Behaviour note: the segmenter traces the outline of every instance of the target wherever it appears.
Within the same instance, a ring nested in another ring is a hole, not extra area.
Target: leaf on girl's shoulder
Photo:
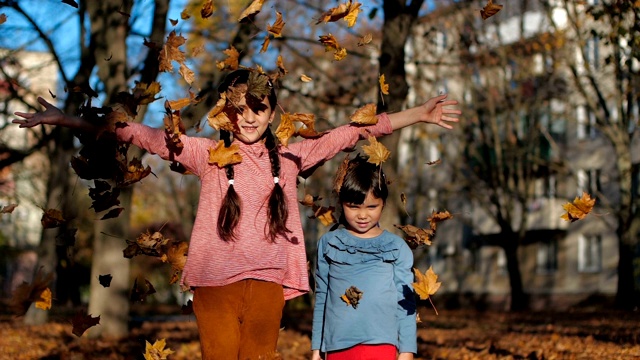
[[[362,299],[363,293],[363,292],[356,287],[355,286],[351,286],[351,287],[347,289],[343,295],[341,297],[342,300],[349,306],[349,305],[356,309],[360,300]]]
[[[209,158],[208,163],[213,165],[217,165],[220,169],[228,165],[238,164],[238,163],[242,162],[242,157],[239,153],[239,147],[237,144],[233,144],[229,147],[225,147],[223,141],[218,141],[218,142],[215,148],[209,148]]]
[[[567,221],[574,222],[582,219],[586,217],[586,215],[590,213],[594,206],[596,200],[584,191],[581,197],[576,197],[572,203],[567,203],[562,206],[567,212],[560,217]]]

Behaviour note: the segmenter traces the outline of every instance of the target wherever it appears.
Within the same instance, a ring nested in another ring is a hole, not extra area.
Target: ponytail
[[[236,240],[237,238],[235,231],[239,221],[241,213],[240,204],[240,199],[233,186],[234,174],[233,165],[226,165],[226,175],[229,182],[229,186],[226,194],[223,200],[217,222],[217,231],[220,238],[226,242]],[[230,132],[224,130],[220,130],[220,136],[224,143],[225,147],[229,147],[231,144]]]
[[[286,222],[288,218],[288,208],[286,198],[283,190],[279,182],[280,164],[276,139],[270,128],[265,131],[265,145],[268,151],[271,164],[271,169],[275,184],[268,200],[267,216],[268,218],[268,233],[266,233],[268,240],[273,243],[278,234],[285,234],[291,232],[286,226]]]

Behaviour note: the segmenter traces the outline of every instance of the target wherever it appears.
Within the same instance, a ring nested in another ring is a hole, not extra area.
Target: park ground
[[[512,313],[492,310],[483,311],[471,309],[440,310],[436,316],[434,309],[425,306],[420,308],[420,321],[418,325],[418,353],[415,359],[461,359],[540,359],[592,359],[596,360],[617,359],[625,360],[640,359],[640,311],[630,312],[619,312],[611,309],[593,308]],[[192,360],[200,359],[196,325],[192,315],[172,316],[180,310],[165,310],[137,314],[133,319],[130,336],[123,339],[91,339],[84,335],[80,337],[73,335],[70,321],[61,314],[51,314],[49,324],[38,326],[25,326],[20,318],[3,314],[0,324],[0,359],[74,360],[95,359],[144,359],[145,342],[153,343],[159,339],[165,339],[167,347],[175,352],[167,358],[171,360],[185,359]],[[278,346],[278,354],[269,359],[310,359],[311,310],[286,309]]]

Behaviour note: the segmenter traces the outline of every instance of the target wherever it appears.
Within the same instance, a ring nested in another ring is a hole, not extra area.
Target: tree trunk
[[[511,296],[510,307],[510,311],[518,311],[526,309],[528,306],[528,301],[525,293],[524,293],[521,273],[519,268],[518,247],[519,240],[515,234],[513,234],[504,239],[506,242],[503,247],[506,257],[507,270],[509,275],[510,291]]]

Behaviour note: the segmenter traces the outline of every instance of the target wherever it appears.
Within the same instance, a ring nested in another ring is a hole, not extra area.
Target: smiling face
[[[237,126],[239,130],[234,132],[234,137],[246,144],[252,144],[260,140],[271,122],[272,122],[275,114],[271,107],[267,97],[264,98],[262,102],[265,106],[261,106],[259,110],[252,109],[246,102],[246,96],[241,96],[236,104],[238,112],[237,117]]]
[[[370,190],[362,204],[346,203],[342,204],[344,218],[346,222],[347,229],[354,235],[361,238],[371,238],[381,234],[382,230],[378,225],[384,206],[384,201],[380,198],[375,197]]]

